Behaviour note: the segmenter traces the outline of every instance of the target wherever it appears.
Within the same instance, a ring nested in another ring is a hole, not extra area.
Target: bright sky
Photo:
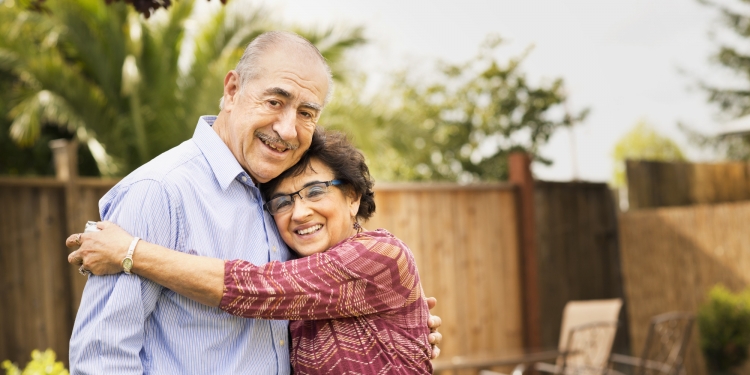
[[[675,139],[692,158],[707,158],[706,154],[692,148],[677,127],[678,120],[706,133],[717,130],[716,110],[705,102],[705,95],[697,89],[691,76],[713,77],[718,69],[708,61],[715,47],[709,38],[709,31],[717,29],[717,17],[714,11],[699,4],[697,0],[513,0],[464,0],[458,1],[390,0],[368,1],[334,0],[273,0],[266,3],[283,19],[309,25],[329,26],[333,25],[364,26],[371,44],[355,55],[356,63],[376,77],[399,68],[431,67],[434,61],[441,59],[455,62],[466,61],[476,54],[479,46],[488,34],[498,34],[508,41],[507,56],[514,56],[531,44],[535,46],[523,69],[533,80],[561,77],[565,80],[573,110],[589,107],[592,113],[574,132],[574,143],[568,130],[559,131],[541,152],[556,163],[551,167],[535,166],[535,174],[542,179],[567,180],[574,178],[573,159],[577,161],[577,178],[594,181],[610,181],[612,171],[611,152],[617,140],[641,119],[646,119],[664,134]]]

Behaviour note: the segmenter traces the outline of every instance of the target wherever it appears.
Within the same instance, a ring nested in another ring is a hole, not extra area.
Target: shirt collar
[[[201,116],[197,125],[192,139],[201,151],[208,162],[214,174],[222,189],[226,190],[233,180],[245,172],[230,150],[218,135],[212,128],[212,126],[217,117],[215,116]],[[251,179],[247,178],[248,183],[252,185]]]

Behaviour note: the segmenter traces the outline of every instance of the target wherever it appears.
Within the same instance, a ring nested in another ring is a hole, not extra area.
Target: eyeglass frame
[[[300,199],[307,199],[299,193],[304,190],[312,187],[318,184],[324,184],[326,188],[326,194],[328,191],[328,187],[333,186],[338,186],[344,184],[344,182],[338,179],[334,179],[329,181],[319,181],[313,182],[305,186],[301,189],[292,193],[288,194],[283,194],[275,196],[267,202],[263,204],[263,208],[273,216],[274,216],[280,212],[272,213],[271,211],[270,204],[275,200],[279,198],[286,197],[290,197],[292,204],[290,207],[290,211],[294,206],[295,200],[294,196],[296,195],[300,197]],[[282,213],[288,212],[285,209]]]

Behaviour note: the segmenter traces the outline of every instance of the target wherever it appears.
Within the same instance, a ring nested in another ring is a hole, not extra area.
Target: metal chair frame
[[[610,358],[610,368],[617,364],[623,364],[635,367],[635,375],[657,374],[670,375],[677,375],[681,374],[685,353],[690,337],[693,324],[695,319],[694,314],[683,312],[672,312],[654,316],[650,322],[645,344],[640,358],[617,354],[612,354]]]
[[[599,375],[613,373],[608,366],[612,342],[617,329],[617,322],[591,322],[574,327],[570,329],[566,343],[566,349],[558,358],[556,364],[541,362],[535,363],[533,368],[538,371],[559,375]],[[521,375],[526,370],[526,366],[520,365],[513,370],[512,375]]]

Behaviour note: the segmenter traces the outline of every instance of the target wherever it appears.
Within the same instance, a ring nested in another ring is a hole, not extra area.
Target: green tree
[[[10,137],[21,146],[36,145],[45,126],[56,126],[77,137],[89,147],[102,175],[122,175],[190,137],[198,115],[217,113],[224,75],[236,64],[249,40],[272,27],[267,11],[240,3],[223,7],[200,25],[192,38],[186,39],[187,22],[193,11],[193,0],[185,0],[175,3],[170,10],[148,20],[141,17],[121,2],[106,6],[102,0],[79,0],[68,2],[49,2],[47,12],[34,12],[10,3],[0,7],[0,31],[5,37],[0,40],[0,70],[16,78],[9,97]],[[322,52],[335,65],[346,50],[364,42],[360,28],[340,31],[302,31],[303,35],[323,45]]]
[[[612,155],[614,161],[613,182],[614,186],[621,187],[626,185],[625,161],[629,159],[639,160],[662,161],[682,161],[686,160],[684,154],[678,145],[670,139],[660,134],[650,125],[645,121],[641,120],[634,127],[634,128],[624,135],[616,144],[613,150]]]
[[[520,67],[526,54],[503,63],[495,57],[501,42],[499,38],[489,38],[476,57],[463,64],[442,64],[432,82],[420,83],[407,73],[397,74],[392,87],[369,101],[358,100],[356,95],[346,95],[345,102],[338,103],[353,112],[351,116],[326,116],[326,124],[349,131],[368,157],[374,176],[384,180],[435,180],[468,182],[482,180],[502,180],[508,178],[507,157],[511,151],[524,150],[532,154],[537,161],[550,162],[539,154],[539,149],[558,128],[572,125],[585,118],[586,110],[571,115],[565,109],[566,96],[561,78],[537,86],[529,82]],[[361,80],[359,86],[355,84],[347,88],[356,91],[361,85]],[[362,134],[362,124],[368,124],[366,134]],[[334,107],[333,114],[340,114],[338,107]]]
[[[726,117],[737,118],[750,114],[750,54],[747,48],[750,37],[750,13],[746,11],[747,1],[736,1],[732,2],[709,0],[697,0],[702,3],[717,10],[724,28],[732,34],[732,38],[718,39],[718,50],[712,58],[721,67],[735,75],[737,84],[730,87],[715,84],[708,82],[700,82],[701,87],[708,95],[709,103],[716,105]],[[714,148],[725,155],[728,159],[737,160],[750,160],[750,135],[716,138],[703,135],[690,130],[683,125],[683,127],[694,142],[702,146]]]

